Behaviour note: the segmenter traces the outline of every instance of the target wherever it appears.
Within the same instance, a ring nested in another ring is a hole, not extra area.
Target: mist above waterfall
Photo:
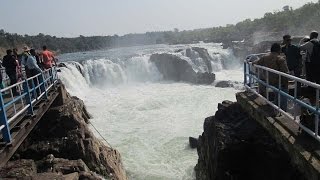
[[[229,49],[222,49],[220,44],[209,43],[211,44],[200,43],[202,44],[180,45],[170,46],[166,45],[148,46],[127,48],[113,49],[106,51],[100,51],[81,53],[66,54],[61,56],[60,58],[65,60],[66,68],[63,68],[62,74],[62,78],[67,77],[64,81],[71,81],[66,83],[70,85],[70,88],[77,89],[78,84],[84,87],[110,87],[125,84],[152,82],[158,82],[163,80],[163,74],[161,74],[155,64],[150,61],[150,55],[158,53],[164,53],[173,55],[183,60],[187,61],[195,72],[210,72],[214,73],[230,69],[241,67],[239,61],[234,57]],[[196,50],[201,48],[205,53],[201,54]],[[207,55],[204,59],[203,54]]]

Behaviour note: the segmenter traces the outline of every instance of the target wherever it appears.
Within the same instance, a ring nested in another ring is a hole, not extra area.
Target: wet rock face
[[[126,179],[126,174],[121,161],[121,157],[118,151],[112,148],[107,146],[96,138],[90,130],[88,126],[89,120],[89,115],[84,105],[83,101],[75,97],[70,97],[64,88],[59,96],[66,96],[63,98],[57,98],[53,105],[39,122],[35,128],[19,148],[11,160],[20,159],[32,159],[35,163],[37,165],[36,172],[41,173],[54,173],[62,175],[66,175],[74,172],[78,173],[79,177],[93,177],[91,179],[95,179],[96,176],[92,173],[92,171],[109,178],[117,179],[121,180]]]
[[[240,180],[261,180],[280,179],[284,180],[295,179],[305,179],[296,167],[293,167],[290,163],[290,158],[283,148],[274,141],[266,131],[253,120],[249,118],[248,114],[244,113],[239,104],[226,101],[218,105],[218,110],[214,116],[206,118],[204,124],[204,132],[199,138],[197,152],[198,150],[198,162],[195,168],[197,180],[231,180],[235,179]]]
[[[208,72],[212,72],[212,68],[211,63],[212,59],[207,50],[208,49],[197,47],[192,47],[192,50],[196,51],[199,55],[205,62],[206,65],[208,69]]]
[[[199,72],[195,72],[191,66],[187,61],[182,59],[177,56],[169,54],[154,54],[150,57],[150,61],[154,63],[157,67],[159,71],[163,76],[164,80],[183,81],[198,84],[209,84],[213,83],[215,79],[215,75],[212,73],[207,72],[203,73]]]
[[[36,162],[33,160],[23,160],[9,161],[5,167],[0,170],[0,176],[4,178],[20,179],[44,180],[50,179],[63,180],[79,180],[77,179],[84,180],[102,180],[102,178],[95,173],[91,172],[86,165],[81,159],[77,160],[69,160],[60,158],[56,158],[52,155],[48,155],[45,159]],[[36,169],[38,165],[38,170]]]

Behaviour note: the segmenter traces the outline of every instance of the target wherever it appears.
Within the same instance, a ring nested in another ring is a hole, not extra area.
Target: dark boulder
[[[179,49],[177,50],[173,51],[176,53],[177,53],[181,52],[185,49]]]
[[[194,54],[192,53],[192,49],[191,48],[187,48],[186,51],[186,56],[192,59],[194,58]]]
[[[193,149],[198,147],[198,139],[193,137],[189,137],[189,144],[192,149]]]
[[[236,81],[220,81],[216,83],[215,86],[215,87],[222,88],[234,88],[240,90],[242,90],[244,87],[242,82]]]
[[[209,72],[203,73],[199,72],[197,73],[193,70],[192,66],[185,60],[184,60],[177,56],[171,54],[167,54],[163,53],[164,54],[154,54],[150,57],[150,61],[154,63],[159,71],[163,76],[164,81],[165,80],[182,81],[193,83],[204,84],[211,84],[215,79],[215,75],[212,73],[207,73]]]
[[[257,121],[253,120],[242,108],[239,103],[233,103],[229,101],[225,101],[218,105],[218,110],[214,116],[206,118],[204,124],[204,131],[198,141],[198,162],[195,168],[197,180],[254,180],[258,179],[260,180],[281,179],[285,180],[298,179],[305,179],[300,170],[290,163],[291,158],[286,152]]]
[[[215,78],[215,74],[213,73],[206,72],[202,73],[201,72],[197,72],[197,84],[212,84],[214,82]]]
[[[234,85],[232,81],[220,81],[216,83],[215,87],[223,88],[234,87]]]
[[[60,63],[59,62],[58,67],[63,67],[67,68],[66,64],[64,63]]]

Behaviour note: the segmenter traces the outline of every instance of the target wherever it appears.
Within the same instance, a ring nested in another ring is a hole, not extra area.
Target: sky
[[[308,2],[316,2],[319,0],[0,0],[0,28],[8,32],[13,33],[35,35],[41,33],[63,37],[76,37],[80,35],[88,36],[97,35],[122,35],[130,33],[141,33],[153,31],[157,31],[172,30],[177,27],[180,30],[187,30],[211,27],[224,26],[227,24],[234,24],[248,18],[254,19],[262,17],[267,12],[272,12],[281,10],[286,4],[294,8],[300,7]]]

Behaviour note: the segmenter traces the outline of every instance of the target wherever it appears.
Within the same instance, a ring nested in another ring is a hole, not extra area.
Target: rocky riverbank
[[[284,180],[299,179],[306,179],[299,170],[290,163],[291,160],[289,156],[282,147],[281,145],[277,144],[267,132],[243,110],[239,104],[226,101],[218,105],[218,110],[214,116],[206,118],[204,124],[204,131],[198,141],[198,162],[195,168],[197,180],[254,180],[258,179],[261,180],[280,179]]]
[[[109,179],[126,180],[126,174],[122,164],[121,157],[117,150],[107,146],[95,137],[89,128],[89,115],[82,100],[70,96],[63,87],[61,87],[59,96],[45,115],[44,115],[35,128],[16,152],[11,160],[0,171],[0,177],[4,178],[23,179],[102,179],[101,176]]]

